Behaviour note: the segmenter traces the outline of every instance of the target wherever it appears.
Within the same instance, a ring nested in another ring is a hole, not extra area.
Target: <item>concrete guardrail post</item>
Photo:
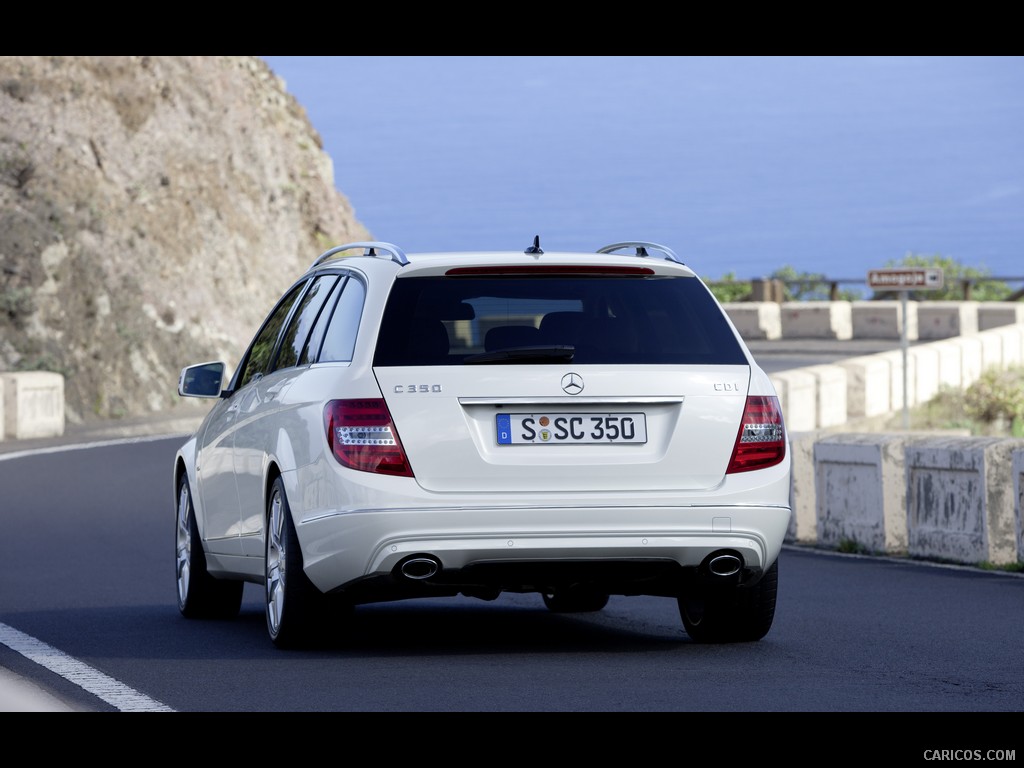
[[[799,433],[789,433],[789,447],[792,462],[790,500],[792,513],[786,539],[790,543],[817,544],[814,446],[821,433],[815,431]]]
[[[785,424],[788,431],[795,432],[804,432],[817,428],[817,378],[802,368],[770,374],[769,377],[779,397]]]
[[[907,552],[908,537],[904,448],[908,438],[906,434],[829,434],[818,440],[814,447],[817,538],[819,544],[836,548],[852,543],[873,553],[903,554]]]
[[[780,304],[773,302],[731,302],[723,304],[723,308],[740,334],[743,339],[759,340],[763,339],[772,340],[779,339],[782,333],[781,326]]]
[[[922,340],[944,339],[978,332],[978,301],[920,301],[918,305],[918,338]]]
[[[841,340],[852,339],[852,310],[850,301],[814,301],[812,302],[786,302],[781,305],[782,338],[827,338]]]
[[[948,340],[948,343],[958,347],[960,351],[960,388],[966,388],[978,380],[984,368],[983,363],[983,343],[976,333],[972,335],[963,336]]]
[[[978,330],[982,331],[997,327],[1016,324],[1024,323],[1024,302],[980,302],[978,306]]]
[[[908,555],[971,564],[987,562],[997,566],[1019,562],[1018,533],[1019,501],[1013,497],[1013,452],[1024,448],[1024,439],[962,437],[926,437],[907,444],[905,451],[907,487]]]
[[[890,359],[875,355],[866,355],[841,361],[837,363],[847,371],[847,411],[850,418],[872,417],[892,412],[891,391],[892,372]]]
[[[854,339],[901,339],[904,325],[902,302],[898,300],[859,300],[851,302],[852,322],[852,335]],[[917,341],[918,335],[917,302],[907,301],[906,325],[908,341]]]
[[[65,425],[64,392],[64,377],[58,373],[38,371],[27,371],[0,374],[3,381],[4,419],[4,431],[6,439],[20,439],[59,436],[64,433]]]
[[[1001,345],[1001,365],[1003,369],[1007,369],[1019,366],[1024,362],[1024,324],[993,328],[979,334],[985,337],[998,338]]]
[[[1015,537],[1017,548],[1017,562],[1024,562],[1024,447],[1013,448],[1012,456],[1013,494],[1015,509]]]

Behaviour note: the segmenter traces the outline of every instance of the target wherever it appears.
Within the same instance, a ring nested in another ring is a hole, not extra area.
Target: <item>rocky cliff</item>
[[[69,423],[139,415],[184,406],[175,389],[181,366],[216,358],[233,366],[272,303],[324,249],[339,243],[369,238],[345,197],[336,190],[332,161],[303,109],[264,62],[256,57],[0,57],[0,370],[51,370],[65,374],[66,410]]]

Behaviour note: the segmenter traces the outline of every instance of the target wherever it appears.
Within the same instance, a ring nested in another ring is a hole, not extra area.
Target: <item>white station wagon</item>
[[[227,383],[223,362],[205,362],[181,371],[179,395],[217,399],[203,422],[177,453],[174,464],[177,595],[185,617],[224,618],[239,614],[244,582],[264,585],[268,636],[278,647],[297,647],[357,619],[360,603],[459,595],[492,601],[503,592],[537,594],[552,612],[600,611],[613,595],[676,599],[685,632],[696,642],[756,641],[766,636],[774,620],[780,552],[790,519],[790,458],[780,405],[773,386],[706,285],[667,246],[623,241],[592,252],[544,252],[536,238],[525,251],[407,254],[390,242],[357,242],[324,252],[271,310]]]

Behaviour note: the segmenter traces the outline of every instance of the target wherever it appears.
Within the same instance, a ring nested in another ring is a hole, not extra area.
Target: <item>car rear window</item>
[[[385,308],[373,364],[380,366],[451,365],[549,361],[589,364],[746,364],[747,360],[721,308],[707,289],[693,277],[544,275],[530,276],[492,276],[460,277],[413,277],[396,279]],[[529,350],[558,352],[546,358],[529,356]]]

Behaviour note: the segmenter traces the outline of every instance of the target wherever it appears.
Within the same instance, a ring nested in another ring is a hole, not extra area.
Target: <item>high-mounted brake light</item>
[[[543,275],[583,275],[617,277],[624,276],[647,276],[655,274],[654,270],[646,267],[586,265],[568,265],[544,264],[542,265],[521,265],[458,267],[447,270],[445,275],[451,277],[498,276]]]
[[[736,473],[767,468],[781,463],[786,456],[786,439],[784,423],[780,403],[776,396],[748,396],[732,456],[726,474]]]
[[[324,407],[324,421],[329,445],[334,456],[342,466],[361,471],[409,477],[414,476],[386,405],[383,399],[330,400]]]

